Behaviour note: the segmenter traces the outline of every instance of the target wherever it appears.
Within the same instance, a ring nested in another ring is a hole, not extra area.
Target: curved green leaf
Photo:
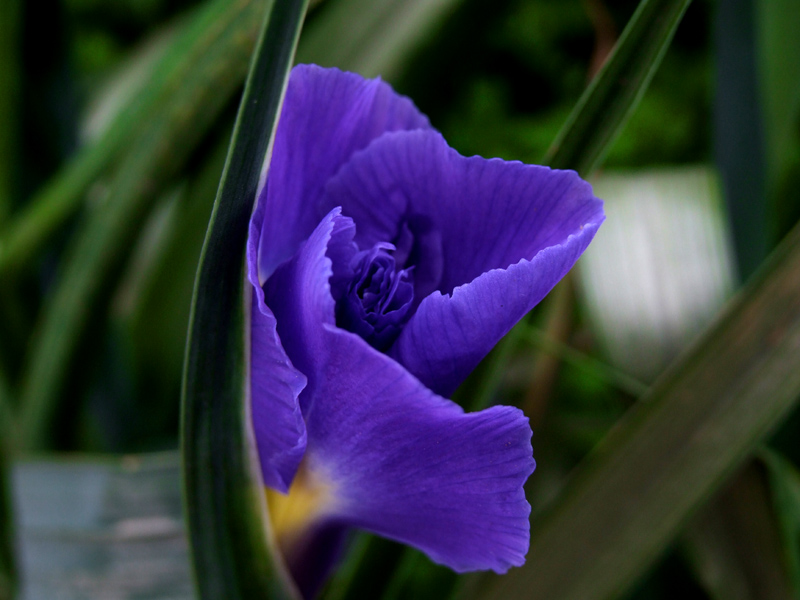
[[[275,1],[269,10],[249,74],[230,149],[210,221],[196,277],[184,371],[182,429],[181,439],[184,467],[185,504],[198,589],[202,599],[251,600],[263,598],[294,598],[296,593],[271,538],[249,415],[247,308],[248,294],[244,294],[243,260],[249,220],[263,164],[268,159],[280,107],[308,0]]]
[[[797,226],[760,273],[730,305],[715,326],[678,362],[622,420],[584,462],[550,512],[535,524],[526,566],[488,584],[486,598],[506,599],[514,597],[601,600],[625,591],[663,551],[689,517],[756,448],[759,442],[777,425],[800,397],[800,230]]]
[[[110,185],[102,209],[92,211],[76,238],[66,258],[57,288],[46,304],[23,380],[20,414],[21,443],[29,448],[42,446],[74,354],[91,315],[101,311],[112,281],[119,276],[121,265],[139,228],[158,193],[182,167],[192,150],[215,120],[244,77],[265,5],[265,0],[238,1],[217,0],[203,13],[204,23],[195,42],[187,51],[186,60],[191,66],[179,81],[171,81],[169,94],[149,121],[135,123],[140,132],[130,147]]]

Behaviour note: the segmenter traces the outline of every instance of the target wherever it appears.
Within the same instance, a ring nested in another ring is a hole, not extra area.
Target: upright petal
[[[279,334],[284,341],[286,350],[294,365],[307,376],[308,385],[302,396],[303,412],[306,414],[310,389],[318,384],[318,359],[329,352],[322,334],[326,325],[333,326],[335,319],[335,309],[330,283],[333,271],[330,255],[356,251],[352,241],[354,230],[352,220],[341,215],[341,210],[336,208],[326,215],[312,233],[292,260],[282,265],[264,285],[265,298],[277,318]]]
[[[357,227],[356,240],[362,248],[378,241],[395,241],[408,219],[422,217],[441,235],[441,277],[437,291],[422,302],[389,353],[437,393],[449,395],[499,339],[561,279],[586,247],[603,219],[602,202],[593,196],[590,186],[573,172],[478,157],[464,158],[448,146],[441,136],[432,130],[386,134],[355,155],[328,184],[323,204],[342,206],[343,213],[353,218]]]
[[[306,429],[299,403],[300,394],[306,385],[306,377],[293,366],[282,345],[277,330],[277,323],[272,311],[266,306],[263,290],[258,278],[257,255],[260,232],[260,224],[263,219],[264,207],[258,204],[249,225],[249,235],[246,251],[246,266],[248,279],[252,287],[251,324],[250,389],[252,419],[263,479],[266,485],[282,492],[287,492],[296,473],[306,449]]]
[[[279,264],[293,256],[302,241],[308,237],[325,211],[320,213],[318,208],[324,185],[355,152],[367,146],[372,140],[389,131],[431,127],[427,118],[418,111],[410,100],[395,93],[389,85],[377,79],[366,80],[355,74],[309,65],[299,65],[292,71],[276,136],[267,182],[259,199],[264,208],[259,250],[259,273],[262,284]]]
[[[287,492],[306,450],[306,429],[299,406],[299,396],[306,383],[306,378],[294,368],[282,348],[276,330],[276,321],[267,308],[258,306],[258,299],[254,291],[253,296],[251,339],[251,412],[263,478],[266,485],[283,492]]]
[[[333,325],[333,303],[330,293],[331,264],[325,253],[329,246],[346,242],[346,235],[337,240],[337,231],[348,231],[348,227],[336,225],[343,219],[335,210],[322,221],[295,258],[281,266],[266,286],[268,301],[275,311],[282,337],[287,340],[290,330],[300,335],[303,343],[287,344],[287,352],[309,377],[302,402],[309,437],[305,468],[314,488],[323,491],[324,504],[315,504],[315,515],[333,526],[346,525],[361,527],[421,549],[435,560],[460,571],[491,568],[500,573],[523,562],[529,539],[529,507],[521,487],[534,468],[528,421],[517,408],[499,407],[468,415],[457,405],[434,394],[393,359],[375,350],[359,337]]]

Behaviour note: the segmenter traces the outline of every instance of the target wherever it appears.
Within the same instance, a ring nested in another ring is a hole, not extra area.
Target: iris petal
[[[465,158],[449,147],[439,134],[430,130],[387,133],[351,159],[328,184],[322,205],[337,205],[357,223],[356,241],[361,247],[399,237],[409,219],[424,219],[441,236],[441,277],[436,292],[422,302],[389,352],[436,393],[449,395],[505,333],[562,278],[587,246],[603,219],[602,202],[593,196],[590,186],[571,171],[555,171],[547,168],[478,157]]]
[[[491,568],[499,572],[523,563],[529,536],[529,507],[521,487],[534,468],[528,421],[517,408],[498,407],[467,415],[456,404],[433,393],[394,360],[370,347],[363,339],[333,325],[333,300],[330,294],[331,263],[325,252],[346,239],[335,232],[348,230],[340,223],[349,221],[334,211],[326,216],[297,255],[279,269],[266,285],[268,301],[275,311],[279,326],[300,333],[303,344],[286,344],[290,358],[308,375],[308,386],[302,391],[302,404],[308,433],[307,468],[336,490],[324,517],[331,523],[361,527],[417,547],[437,561],[460,571]]]
[[[292,71],[276,135],[267,183],[261,191],[258,203],[264,210],[264,218],[259,221],[262,227],[258,248],[259,276],[262,284],[280,263],[290,258],[315,227],[321,215],[318,211],[319,199],[326,183],[355,152],[367,146],[373,139],[389,131],[430,127],[428,119],[417,110],[409,99],[398,95],[385,83],[379,80],[366,80],[354,74],[310,65],[299,65]]]
[[[299,404],[300,393],[306,384],[306,377],[294,367],[285,352],[277,332],[277,323],[274,315],[265,302],[263,290],[258,280],[257,254],[260,232],[260,224],[263,219],[264,206],[258,206],[251,220],[246,255],[246,265],[248,278],[253,287],[251,311],[251,383],[250,387],[252,419],[263,478],[266,485],[283,492],[288,490],[305,452],[306,444],[306,429]]]
[[[251,412],[262,472],[266,485],[283,492],[287,491],[304,455],[306,447],[306,429],[299,406],[298,398],[306,383],[306,377],[294,368],[282,348],[276,332],[276,322],[270,311],[264,306],[258,307],[259,298],[254,294],[252,313],[251,376]]]

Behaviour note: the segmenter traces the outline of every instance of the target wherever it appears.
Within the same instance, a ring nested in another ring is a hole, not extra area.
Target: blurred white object
[[[606,173],[593,180],[595,194],[604,200],[607,219],[579,264],[581,288],[593,327],[615,366],[645,381],[652,381],[678,352],[705,327],[734,289],[735,276],[724,208],[715,174],[706,167],[678,167],[665,169],[635,172]]]

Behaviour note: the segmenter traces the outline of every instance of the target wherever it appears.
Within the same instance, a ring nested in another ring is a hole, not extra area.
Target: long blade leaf
[[[575,170],[584,175],[589,175],[599,164],[607,150],[620,132],[646,90],[666,51],[685,11],[692,0],[644,0],[639,5],[616,45],[615,49],[582,96],[548,152],[544,163],[554,168]]]
[[[783,419],[800,395],[800,229],[796,227],[760,273],[730,305],[718,322],[684,358],[664,375],[584,462],[550,514],[536,523],[526,566],[490,583],[485,598],[547,598],[597,600],[613,597],[634,582],[671,541],[688,518],[754,450],[757,444]]]
[[[142,125],[156,119],[164,110],[164,105],[187,78],[191,79],[197,70],[198,48],[215,43],[216,37],[214,33],[230,11],[232,1],[209,1],[190,21],[169,46],[148,77],[146,86],[132,95],[98,140],[83,147],[56,176],[40,189],[20,212],[14,215],[5,227],[0,230],[0,273],[21,270],[54,231],[78,210],[90,186],[129,149],[141,131]],[[239,77],[243,78],[244,69],[240,69]]]
[[[270,537],[263,489],[257,470],[251,426],[249,420],[246,317],[245,304],[250,295],[243,294],[243,261],[248,223],[262,168],[271,147],[280,107],[308,0],[276,0],[269,10],[249,74],[227,160],[210,221],[196,278],[184,373],[182,429],[185,499],[194,564],[200,596],[205,599],[227,599],[290,598],[296,595]]]
[[[4,91],[0,96],[0,226],[4,222],[11,209],[14,184],[19,115],[18,108],[20,81],[19,73],[21,65],[20,56],[21,4],[20,0],[5,0],[0,7],[0,89]]]
[[[543,164],[559,169],[572,169],[587,177],[599,166],[606,152],[621,131],[646,90],[666,51],[677,27],[691,0],[643,0],[625,28],[612,53],[583,94],[545,156]],[[507,359],[523,338],[526,324],[522,323],[510,331],[487,359],[483,384],[480,389],[480,394],[471,401],[470,409],[484,408],[491,400],[501,379],[500,374],[506,367]]]
[[[172,92],[149,122],[137,124],[141,131],[126,155],[110,186],[107,198],[102,210],[93,211],[67,256],[58,286],[46,306],[23,380],[20,422],[23,446],[42,447],[73,356],[91,315],[100,311],[111,281],[119,274],[121,265],[141,224],[158,193],[182,167],[191,152],[244,79],[251,50],[254,45],[265,4],[264,0],[237,2],[214,0],[214,6],[204,14],[211,22],[188,51],[191,67],[181,80],[173,82]]]
[[[779,519],[772,506],[765,465],[752,459],[693,519],[681,537],[682,545],[699,580],[713,600],[791,600],[796,597],[789,571],[786,567],[781,544]]]

